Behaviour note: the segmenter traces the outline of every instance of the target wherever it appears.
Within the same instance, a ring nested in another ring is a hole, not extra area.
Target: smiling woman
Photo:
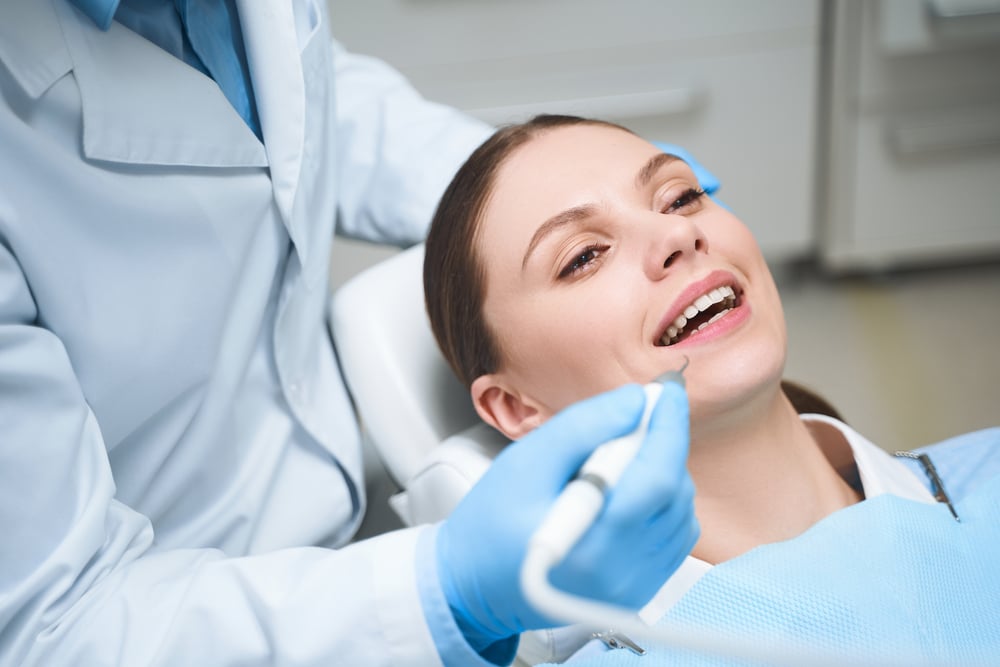
[[[760,546],[795,541],[826,518],[880,495],[925,507],[936,501],[916,473],[845,425],[827,402],[783,378],[787,341],[782,306],[772,276],[754,237],[738,217],[705,194],[690,166],[622,127],[605,122],[565,116],[540,116],[526,123],[499,129],[459,170],[438,207],[426,245],[424,280],[427,310],[436,339],[450,365],[469,389],[479,417],[514,440],[522,437],[571,404],[627,383],[645,383],[690,361],[685,374],[690,405],[690,451],[686,465],[696,489],[695,510],[702,532],[688,558],[639,615],[649,623],[664,616],[717,564],[737,559]],[[895,535],[895,518],[877,529],[879,535]],[[830,594],[821,581],[806,596]],[[855,578],[850,584],[871,587],[876,583]],[[842,586],[843,605],[855,603]],[[804,617],[799,626],[814,629]]]

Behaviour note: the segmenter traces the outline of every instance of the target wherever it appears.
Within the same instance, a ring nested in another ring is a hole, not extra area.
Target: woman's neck
[[[692,444],[689,467],[696,489],[696,513],[701,526],[701,536],[691,555],[711,563],[720,563],[760,545],[789,539],[800,534],[825,516],[860,500],[859,494],[837,473],[810,432],[783,395],[779,394],[769,401],[766,409],[754,411],[757,415],[707,434],[699,434]]]

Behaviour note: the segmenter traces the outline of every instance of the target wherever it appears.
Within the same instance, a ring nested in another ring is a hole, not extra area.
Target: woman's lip
[[[743,288],[731,272],[723,270],[716,270],[705,277],[688,285],[674,301],[671,307],[661,319],[653,341],[654,345],[659,346],[663,336],[667,330],[680,315],[699,297],[717,288],[725,286],[732,286],[736,293],[738,306],[726,315],[700,332],[699,336],[718,325],[729,319],[739,311],[743,311],[743,316],[748,314],[745,301]]]

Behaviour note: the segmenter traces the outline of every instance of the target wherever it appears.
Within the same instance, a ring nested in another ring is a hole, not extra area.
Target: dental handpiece
[[[643,414],[638,426],[630,433],[601,445],[591,453],[572,481],[564,489],[551,508],[529,543],[529,549],[536,548],[546,551],[555,563],[561,561],[591,525],[603,506],[606,496],[617,483],[645,440],[652,412],[666,382],[675,382],[684,387],[683,373],[689,363],[685,357],[685,363],[680,369],[667,372],[644,386],[646,400]]]

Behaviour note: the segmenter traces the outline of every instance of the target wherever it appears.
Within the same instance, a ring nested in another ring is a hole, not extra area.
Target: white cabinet
[[[383,58],[405,74],[426,97],[462,108],[492,123],[514,122],[541,111],[583,114],[618,121],[647,138],[684,145],[723,181],[719,197],[749,224],[771,259],[797,258],[815,249],[815,181],[820,3],[797,0],[726,0],[717,2],[557,0],[520,1],[477,0],[330,0],[332,32],[349,49]]]
[[[1000,0],[885,0],[861,2],[847,0],[832,5],[829,100],[822,105],[829,117],[823,185],[821,256],[827,267],[836,270],[881,269],[904,265],[990,256],[1000,254]]]

